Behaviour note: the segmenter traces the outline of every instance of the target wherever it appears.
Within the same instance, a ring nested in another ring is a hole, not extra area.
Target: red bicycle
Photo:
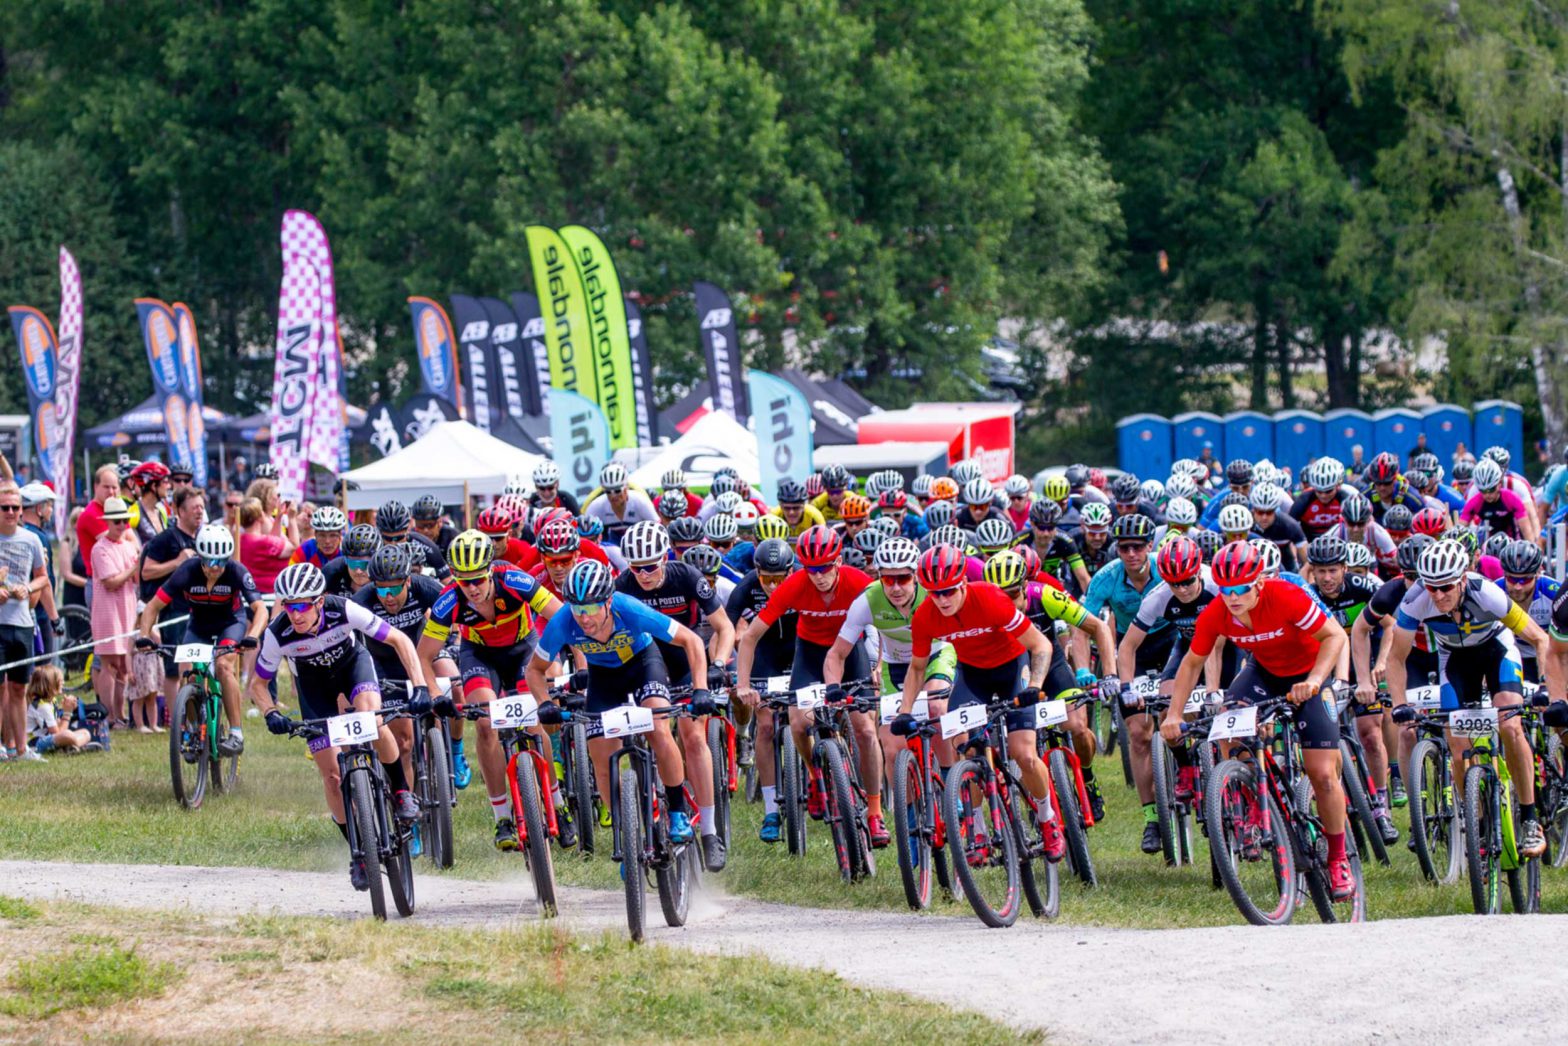
[[[941,813],[943,789],[942,774],[934,759],[933,742],[939,725],[926,719],[926,699],[916,701],[915,716],[918,721],[915,731],[907,739],[907,747],[896,754],[892,775],[892,807],[897,856],[906,899],[913,910],[924,910],[930,906],[934,879],[949,898],[954,894],[945,852],[946,832]],[[883,719],[891,721],[887,706],[889,698],[884,698]],[[891,694],[892,712],[896,714],[899,697]]]

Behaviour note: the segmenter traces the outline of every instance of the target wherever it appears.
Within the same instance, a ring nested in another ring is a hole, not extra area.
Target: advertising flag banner
[[[309,212],[291,210],[284,213],[280,234],[283,274],[280,290],[274,381],[270,417],[271,461],[279,469],[279,488],[282,498],[296,502],[304,499],[309,462],[340,471],[346,464],[347,437],[344,414],[342,345],[337,321],[335,290],[330,248],[324,228]]]
[[[633,375],[633,384],[638,446],[649,447],[654,443],[653,420],[655,416],[655,404],[651,360],[639,306],[630,296],[624,298],[631,352]]]
[[[743,425],[750,413],[746,398],[745,375],[743,368],[736,324],[729,295],[713,284],[697,280],[694,287],[696,309],[714,409],[723,411]]]
[[[544,226],[528,226],[525,230],[534,282],[544,322],[551,386],[579,394],[598,403],[598,393],[591,352],[587,347],[590,336],[583,291],[576,264],[568,248],[554,229]]]
[[[29,306],[10,306],[8,310],[14,334],[19,345],[29,405],[37,463],[43,479],[58,484],[61,478],[53,470],[56,459],[55,448],[63,437],[55,406],[55,395],[58,378],[58,344],[54,327],[43,313]]]
[[[588,325],[583,343],[589,347],[597,386],[597,400],[610,426],[613,448],[638,446],[634,376],[627,319],[619,278],[608,251],[597,234],[584,226],[566,226],[558,233],[572,254],[580,278]]]
[[[803,483],[812,471],[813,442],[811,430],[812,416],[810,404],[800,390],[789,382],[766,372],[753,369],[747,372],[760,470],[761,497],[770,504],[777,503],[779,482],[787,478]]]
[[[451,322],[444,308],[433,299],[414,296],[407,299],[410,309],[422,382],[422,391],[445,400],[462,409],[461,382],[456,340]]]
[[[520,420],[526,413],[523,389],[523,371],[520,361],[523,351],[520,323],[508,305],[496,298],[483,297],[479,301],[489,321],[492,356],[496,363],[497,400],[502,416]]]
[[[599,471],[609,460],[611,454],[609,426],[599,406],[585,397],[564,389],[552,388],[550,392],[551,404],[550,412],[553,447],[552,456],[561,472],[561,489],[569,491],[578,499],[583,499],[596,488]]]
[[[55,418],[59,426],[59,437],[51,446],[53,460],[49,470],[56,483],[56,489],[68,501],[54,512],[57,534],[64,538],[69,514],[68,503],[73,491],[74,440],[77,421],[84,325],[82,284],[78,265],[69,251],[61,245],[59,256],[61,295],[55,400]]]
[[[491,340],[489,318],[478,299],[465,295],[453,295],[450,299],[462,359],[467,366],[468,420],[487,433],[492,431],[501,415],[496,365]]]
[[[198,336],[192,311],[188,305],[176,301],[172,307],[177,330],[179,371],[188,412],[186,434],[188,442],[187,455],[194,485],[204,489],[207,482],[207,444],[203,414],[203,383]]]
[[[158,299],[138,297],[135,301],[139,323],[152,373],[155,394],[163,411],[168,447],[169,463],[191,468],[189,433],[190,410],[181,373],[179,333],[175,313],[170,306]]]
[[[548,415],[548,391],[550,384],[549,354],[546,342],[545,327],[537,295],[531,292],[513,292],[509,297],[512,311],[519,321],[523,350],[520,364],[524,369],[523,381],[525,406],[530,415]]]

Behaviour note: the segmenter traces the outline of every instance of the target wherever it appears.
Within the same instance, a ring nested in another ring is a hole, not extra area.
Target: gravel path
[[[1461,1027],[1503,1029],[1509,1043],[1562,1042],[1546,1000],[1562,997],[1560,950],[1568,916],[1396,919],[1353,927],[1307,924],[1272,930],[1248,927],[1145,931],[1019,923],[1010,930],[993,932],[968,919],[809,909],[710,895],[698,899],[686,929],[650,926],[649,940],[713,953],[762,954],[781,962],[826,969],[863,984],[897,989],[1048,1031],[1053,1042],[1073,1044],[1177,1043],[1315,1045],[1327,1042],[1431,1043],[1455,1040]],[[365,918],[369,900],[349,890],[345,875],[260,869],[0,861],[0,893],[37,899],[62,898],[103,905],[181,908],[222,916],[239,910]],[[501,928],[538,918],[527,881],[473,881],[425,875],[416,879],[419,923]],[[618,892],[562,889],[562,922],[575,929],[624,933],[624,909]],[[659,921],[657,898],[649,896],[649,920]],[[1244,1011],[1226,1011],[1237,994],[1244,998]],[[126,882],[136,882],[135,898],[127,898]]]

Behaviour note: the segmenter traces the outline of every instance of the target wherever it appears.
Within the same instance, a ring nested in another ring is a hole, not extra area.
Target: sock
[[[1389,764],[1390,782],[1397,780],[1402,781],[1402,777],[1399,763],[1396,761],[1391,761]]]
[[[705,836],[717,836],[717,826],[714,806],[699,806],[698,808],[701,824],[701,833]]]
[[[407,791],[409,787],[400,757],[391,762],[381,764],[394,793]]]
[[[335,826],[343,837],[345,841],[348,841],[348,832],[346,823],[342,823],[334,821]]]
[[[1330,862],[1337,862],[1346,858],[1346,840],[1345,833],[1332,834],[1324,832],[1328,845],[1328,854]]]
[[[241,728],[237,727],[232,727],[230,731],[230,736],[237,740],[243,740],[243,732]]]
[[[761,786],[761,792],[765,814],[775,814],[779,812],[777,796],[777,786]]]
[[[1158,821],[1158,817],[1156,805],[1151,802],[1143,805],[1143,809],[1144,819],[1146,824],[1156,824]]]
[[[686,807],[684,789],[681,785],[675,786],[666,786],[666,805],[671,813],[686,813]]]
[[[1095,780],[1093,768],[1089,765],[1081,765],[1081,774],[1086,784],[1091,784]]]
[[[1524,821],[1535,819],[1536,815],[1536,803],[1520,803],[1519,805],[1519,815],[1521,822]]]
[[[868,812],[868,817],[883,817],[882,800],[881,793],[867,796]]]
[[[512,814],[509,795],[493,796],[489,797],[492,808],[492,813],[496,822],[506,819],[510,819]]]

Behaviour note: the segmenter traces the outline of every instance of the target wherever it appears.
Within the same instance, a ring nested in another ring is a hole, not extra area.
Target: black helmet
[[[1485,540],[1483,547],[1483,553],[1501,559],[1503,552],[1514,540],[1509,535],[1502,532],[1494,532]]]
[[[1112,528],[1112,534],[1118,541],[1125,540],[1149,542],[1152,538],[1155,528],[1153,521],[1140,513],[1132,513],[1115,519]]]
[[[1399,545],[1396,554],[1396,561],[1401,573],[1413,576],[1417,574],[1419,561],[1423,552],[1437,540],[1428,535],[1416,533],[1412,535]]]
[[[1410,531],[1413,520],[1413,514],[1407,505],[1396,504],[1391,506],[1385,511],[1383,524],[1386,529],[1392,531]]]
[[[1440,470],[1440,462],[1436,454],[1431,452],[1425,452],[1414,455],[1410,467],[1434,474]]]
[[[401,501],[389,500],[381,505],[376,512],[376,529],[383,534],[401,533],[409,529],[412,520],[408,509]]]
[[[795,565],[795,555],[788,543],[782,539],[775,538],[766,540],[758,545],[754,554],[754,565],[757,571],[772,574],[780,574],[789,572]]]
[[[1511,540],[1498,557],[1505,573],[1509,575],[1521,576],[1537,574],[1543,567],[1544,556],[1539,546],[1532,542],[1521,539]]]
[[[1130,473],[1122,473],[1110,485],[1110,493],[1114,501],[1120,504],[1135,504],[1140,500],[1141,492],[1140,483],[1137,477]]]
[[[1337,533],[1329,532],[1320,535],[1311,541],[1308,548],[1308,563],[1315,565],[1327,565],[1344,564],[1347,559],[1347,547],[1343,539]]]
[[[376,527],[366,524],[359,524],[350,528],[342,543],[342,553],[346,558],[359,559],[370,559],[381,544],[381,537]]]
[[[1253,463],[1243,458],[1237,458],[1228,463],[1225,470],[1227,482],[1234,485],[1251,484],[1253,475]]]
[[[804,503],[807,499],[806,491],[803,485],[796,481],[791,479],[781,481],[778,485],[778,500],[780,504],[791,504]]]
[[[1071,488],[1078,488],[1087,484],[1089,477],[1089,469],[1083,463],[1072,463],[1065,469],[1064,477]]]
[[[278,467],[269,461],[265,461],[257,464],[254,469],[254,474],[255,478],[262,479],[277,480],[279,475]]]
[[[1059,503],[1049,499],[1042,498],[1031,505],[1029,511],[1029,521],[1032,525],[1043,528],[1057,525],[1063,513]]]
[[[1454,479],[1462,481],[1467,481],[1472,478],[1475,464],[1472,460],[1465,458],[1455,463],[1452,470],[1452,475]]]
[[[705,534],[705,528],[703,522],[694,516],[685,516],[672,520],[666,527],[671,541],[679,543],[703,542]]]
[[[1366,523],[1371,519],[1372,509],[1370,501],[1359,493],[1345,498],[1341,505],[1341,511],[1344,522],[1351,525],[1361,525]]]
[[[371,582],[379,584],[385,584],[407,580],[411,573],[411,547],[405,543],[383,545],[371,556],[368,571]]]
[[[1188,536],[1194,540],[1203,554],[1206,561],[1211,558],[1224,544],[1224,537],[1219,533],[1212,530],[1195,530],[1189,532]]]
[[[413,502],[412,511],[413,520],[425,522],[437,520],[442,514],[442,502],[434,495],[427,494],[421,496]]]
[[[852,479],[848,471],[842,464],[831,464],[822,469],[821,474],[824,489],[841,490],[847,489],[851,485]]]
[[[713,575],[718,573],[723,562],[723,556],[717,549],[710,545],[700,544],[687,549],[681,556],[681,561],[695,568],[705,575]]]

